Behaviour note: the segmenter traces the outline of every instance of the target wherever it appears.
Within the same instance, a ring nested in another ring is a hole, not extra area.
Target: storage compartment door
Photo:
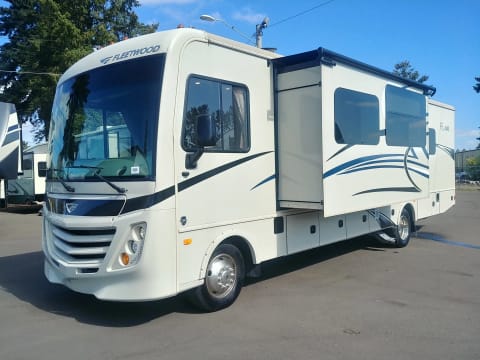
[[[319,223],[318,212],[301,214],[287,216],[287,248],[288,254],[294,253],[320,246],[319,245]]]

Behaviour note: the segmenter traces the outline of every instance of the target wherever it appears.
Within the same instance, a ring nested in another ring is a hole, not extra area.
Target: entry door
[[[246,86],[222,79],[217,79],[199,75],[190,75],[186,80],[186,93],[182,117],[181,143],[177,152],[178,189],[178,215],[184,230],[197,226],[206,226],[244,218],[248,205],[252,184],[249,180],[248,166],[253,157],[247,153],[250,147],[249,121]],[[201,116],[210,118],[215,124],[217,142],[214,147],[205,147],[194,163],[186,158],[194,154],[199,150],[197,143],[197,119]]]

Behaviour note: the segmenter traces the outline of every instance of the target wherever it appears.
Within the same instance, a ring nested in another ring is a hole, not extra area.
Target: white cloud
[[[232,17],[236,20],[243,21],[244,21],[251,24],[259,24],[265,17],[265,15],[257,12],[255,12],[250,8],[243,8],[242,10],[238,11],[235,12]]]
[[[476,148],[478,144],[478,140],[476,140],[480,135],[480,130],[476,129],[457,129],[456,132],[456,143],[455,145],[456,149],[474,149]]]
[[[471,129],[467,130],[459,129],[456,132],[456,136],[459,137],[476,137],[480,136],[480,130],[478,129]]]

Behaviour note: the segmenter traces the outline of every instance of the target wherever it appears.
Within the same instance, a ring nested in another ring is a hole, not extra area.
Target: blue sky
[[[416,70],[430,77],[427,83],[438,88],[434,99],[453,105],[456,109],[456,149],[474,149],[478,143],[475,138],[480,136],[480,95],[473,91],[474,77],[480,76],[480,0],[304,0],[300,1],[260,0],[140,0],[141,6],[135,10],[143,23],[159,22],[159,31],[174,28],[179,24],[201,29],[247,43],[245,36],[254,44],[255,25],[268,15],[271,25],[264,30],[263,47],[276,47],[280,54],[288,55],[323,47],[386,70],[392,70],[395,63],[408,59]],[[198,19],[203,14],[209,14],[234,26],[234,30],[220,22],[209,23]],[[302,15],[288,19],[315,7],[317,8]],[[6,2],[0,1],[1,6]]]
[[[141,21],[146,23],[159,22],[159,31],[174,28],[179,24],[191,26],[247,43],[245,38],[221,22],[208,23],[199,19],[200,15],[207,14],[223,20],[248,37],[255,33],[255,25],[268,15],[271,26],[264,30],[263,47],[277,47],[279,53],[287,55],[323,47],[386,70],[393,70],[394,64],[406,59],[422,74],[430,75],[427,83],[438,88],[434,99],[453,105],[456,109],[456,149],[474,149],[478,143],[475,138],[480,136],[480,94],[473,90],[474,78],[480,76],[480,0],[314,0],[290,1],[258,0],[254,1],[236,0],[140,0],[141,6],[137,11]],[[321,7],[289,20],[283,20],[320,5]]]

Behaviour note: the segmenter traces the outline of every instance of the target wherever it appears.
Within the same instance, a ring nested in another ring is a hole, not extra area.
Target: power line
[[[5,70],[0,70],[0,72],[5,73],[15,73],[20,75],[24,74],[39,75],[44,75],[57,76],[61,76],[62,74],[46,72],[41,72],[23,71],[17,71],[11,70],[13,71]]]
[[[269,25],[269,28],[280,24],[298,17],[303,15],[307,13],[317,9],[321,7],[329,4],[335,1],[336,0],[327,0],[329,1],[325,1],[313,7],[296,14],[279,21],[273,24]]]

